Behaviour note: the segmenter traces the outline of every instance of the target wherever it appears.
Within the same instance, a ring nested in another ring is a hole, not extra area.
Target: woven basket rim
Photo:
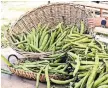
[[[25,71],[22,69],[17,69],[11,66],[8,66],[8,68],[13,68],[13,69],[22,71],[30,73],[28,72],[30,71]],[[62,74],[60,74],[48,74],[51,75],[57,75],[55,76],[60,75]],[[38,73],[35,72],[30,72],[36,74]],[[40,73],[43,74],[45,73]]]
[[[36,81],[36,77],[38,73],[34,72],[25,71],[22,69],[17,69],[11,66],[8,66],[9,70],[14,74],[18,76],[23,77],[29,79],[35,79]],[[57,80],[59,80],[64,79],[62,80],[67,79],[66,75],[64,78],[63,75],[64,74],[49,74],[49,77],[50,79],[53,78]],[[38,79],[42,82],[47,82],[45,81],[46,77],[45,79],[45,74],[43,73],[40,75],[40,79]],[[25,77],[25,75],[28,75],[30,77]],[[23,73],[20,73],[21,72]]]
[[[17,19],[14,21],[15,22],[11,24],[9,28],[10,31],[11,29],[11,28],[17,24],[17,22],[21,20],[22,18],[30,13],[35,11],[36,10],[46,7],[54,5],[69,5],[78,6],[82,6],[79,4],[69,3],[63,2],[65,3],[61,2],[63,3],[55,2],[57,3],[52,3],[44,5],[42,5],[38,7],[36,7],[28,11],[23,14]],[[83,6],[81,7],[85,7],[87,6]],[[81,9],[80,7],[79,9]]]

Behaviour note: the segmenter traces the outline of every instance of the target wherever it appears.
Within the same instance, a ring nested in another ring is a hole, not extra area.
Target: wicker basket
[[[36,77],[38,73],[27,71],[26,71],[22,69],[17,69],[11,66],[9,67],[8,65],[9,70],[14,74],[21,77],[25,77],[24,78],[36,80]],[[58,80],[62,80],[69,79],[69,76],[67,76],[60,74],[49,74],[49,78],[52,78]],[[18,64],[24,61],[25,60],[29,59],[27,58],[22,58],[24,59],[18,58],[16,55],[13,54],[9,55],[8,60],[10,63],[11,56],[17,57],[16,58],[18,61],[19,62],[15,63],[13,64]],[[39,81],[40,79],[40,82],[46,82],[45,74],[41,74],[40,77]],[[30,58],[29,60],[31,60]]]
[[[7,35],[6,35],[11,47],[19,53],[23,55],[24,57],[29,58],[38,58],[38,57],[46,55],[48,53],[42,53],[26,52],[21,50],[16,47],[12,44],[12,41],[10,37],[12,34],[16,34],[16,35],[20,34],[24,32],[30,31],[33,27],[36,28],[37,24],[40,23],[44,24],[48,24],[52,27],[56,25],[61,22],[62,22],[66,25],[71,25],[76,24],[79,28],[80,24],[81,19],[82,20],[84,21],[86,25],[86,29],[88,29],[87,19],[88,17],[92,17],[92,15],[91,11],[87,9],[83,6],[77,5],[70,3],[56,3],[54,4],[50,4],[42,6],[38,8],[36,8],[22,16],[11,26],[10,30],[7,31]]]

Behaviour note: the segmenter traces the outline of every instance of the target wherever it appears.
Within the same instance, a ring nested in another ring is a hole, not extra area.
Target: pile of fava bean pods
[[[36,80],[36,88],[40,87],[39,86],[39,79],[41,74],[45,74],[45,76],[47,84],[47,88],[51,88],[51,84],[53,83],[61,85],[68,85],[67,88],[108,88],[108,46],[102,42],[99,41],[94,39],[93,37],[85,33],[88,31],[85,28],[83,21],[81,21],[80,28],[75,25],[71,26],[65,26],[61,23],[59,23],[54,29],[50,29],[47,24],[43,26],[39,24],[36,30],[34,28],[31,32],[27,33],[23,33],[19,35],[15,35],[11,36],[13,43],[16,47],[25,51],[34,52],[40,52],[38,53],[45,52],[52,52],[51,54],[45,57],[40,58],[40,60],[36,61],[32,61],[28,60],[28,59],[18,64],[14,65],[14,68],[19,69],[23,69],[23,70],[32,72],[37,73]],[[49,77],[50,74],[61,75],[68,78],[61,80],[57,80]]]
[[[77,25],[71,26],[72,25],[64,26],[63,23],[59,23],[56,27],[52,28],[49,27],[49,25],[47,25],[37,24],[39,25],[35,28],[31,28],[33,29],[29,32],[25,32],[17,35],[13,34],[12,33],[11,39],[13,43],[13,45],[14,45],[19,49],[23,50],[27,52],[51,52],[51,51],[53,52],[61,50],[63,45],[64,45],[64,42],[63,41],[67,36],[68,35],[72,33],[78,34],[82,34],[86,32],[87,30],[86,31],[84,27],[84,23],[85,22],[81,21],[81,25],[80,26],[82,27],[78,28]]]

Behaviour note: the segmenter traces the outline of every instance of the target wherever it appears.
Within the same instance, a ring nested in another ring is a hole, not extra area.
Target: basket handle
[[[19,57],[14,54],[12,54],[8,56],[8,61],[10,62],[11,57],[14,56],[17,60],[17,61],[21,59],[17,58]]]

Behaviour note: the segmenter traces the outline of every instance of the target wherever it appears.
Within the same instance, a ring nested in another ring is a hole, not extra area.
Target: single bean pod
[[[80,67],[80,60],[79,55],[76,60],[77,64],[75,67],[75,69],[73,73],[73,76],[75,76],[78,71]]]
[[[96,53],[95,60],[95,64],[91,72],[92,72],[88,79],[87,84],[87,88],[89,88],[89,87],[92,83],[94,80],[97,73],[97,71],[99,64],[99,59]]]
[[[47,88],[50,88],[50,81],[48,73],[49,65],[47,65],[45,69],[45,76],[47,84]]]
[[[51,78],[50,80],[52,80],[50,81],[56,84],[60,84],[64,85],[69,83],[73,81],[74,81],[74,79],[64,80],[65,81],[60,80],[56,80]]]
[[[83,21],[81,21],[81,25],[80,34],[83,34],[85,29],[85,26]]]
[[[36,80],[36,88],[40,87],[39,86],[39,81],[41,73],[44,68],[45,67],[42,67],[37,75]]]

